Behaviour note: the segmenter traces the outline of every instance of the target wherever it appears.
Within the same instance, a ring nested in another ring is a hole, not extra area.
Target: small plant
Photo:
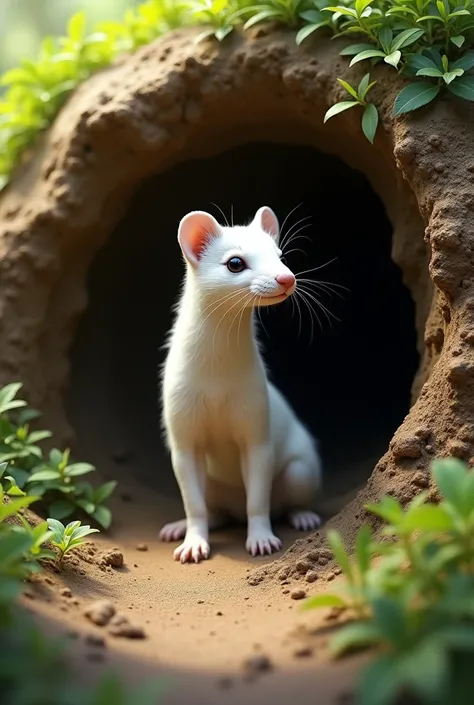
[[[259,23],[267,21],[274,21],[293,28],[298,26],[303,15],[307,11],[313,9],[313,2],[306,0],[266,0],[265,2],[253,4],[245,11],[251,15],[244,25],[244,30],[249,28]]]
[[[437,505],[426,501],[426,493],[421,493],[405,510],[396,499],[388,496],[366,508],[386,522],[383,530],[386,540],[380,543],[373,540],[369,527],[362,527],[356,539],[355,559],[351,560],[338,534],[330,531],[328,538],[335,558],[343,571],[346,583],[342,593],[318,595],[306,600],[305,609],[330,606],[347,611],[356,618],[337,632],[330,646],[332,654],[337,656],[349,651],[373,645],[382,647],[380,654],[363,674],[358,691],[358,702],[362,705],[393,705],[401,693],[414,694],[423,705],[442,705],[448,702],[460,705],[466,701],[466,683],[469,682],[474,652],[474,474],[456,459],[443,459],[433,463],[433,476],[443,500]]]
[[[20,492],[34,495],[45,504],[49,515],[57,519],[63,519],[80,511],[86,513],[103,528],[107,529],[111,525],[112,515],[106,503],[118,484],[113,480],[95,488],[89,482],[85,482],[80,478],[96,470],[93,465],[86,463],[70,463],[70,450],[52,449],[45,460],[40,443],[51,437],[51,432],[42,430],[30,431],[29,422],[39,416],[38,412],[28,408],[25,401],[16,397],[22,385],[18,383],[12,383],[0,390],[0,463],[8,462],[8,475],[5,479],[10,494],[16,493],[18,497]],[[0,474],[0,481],[6,470]]]
[[[188,4],[189,8],[189,16],[192,23],[197,25],[204,24],[210,26],[201,32],[196,38],[197,43],[212,37],[222,42],[233,30],[238,21],[241,14],[247,12],[248,8],[249,2],[245,0],[189,0]]]
[[[55,548],[59,550],[59,560],[61,563],[66,554],[85,543],[84,538],[91,534],[98,532],[98,529],[92,528],[88,525],[82,526],[80,521],[75,521],[71,522],[66,526],[56,519],[49,518],[47,522],[51,536],[51,542]]]
[[[325,114],[324,121],[325,122],[336,115],[348,109],[358,106],[363,107],[362,122],[362,130],[367,139],[372,143],[374,139],[378,124],[378,114],[376,106],[372,103],[366,101],[366,97],[368,92],[375,83],[375,81],[370,83],[370,74],[366,74],[361,80],[357,88],[355,88],[345,81],[339,78],[338,81],[354,100],[340,102],[332,106]]]

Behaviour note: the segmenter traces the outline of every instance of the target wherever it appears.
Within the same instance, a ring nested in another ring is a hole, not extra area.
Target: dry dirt
[[[400,79],[376,66],[374,96],[382,122],[373,148],[361,136],[357,111],[348,111],[321,130],[322,117],[329,105],[344,98],[335,76],[357,81],[362,74],[337,56],[341,43],[322,39],[297,50],[292,35],[261,29],[246,40],[236,36],[222,46],[193,46],[190,32],[180,32],[142,50],[80,88],[0,200],[0,383],[22,379],[30,402],[45,411],[45,424],[54,430],[59,443],[74,442],[74,432],[65,416],[64,401],[70,375],[69,352],[80,316],[87,307],[87,273],[92,260],[127,207],[130,198],[143,180],[196,156],[211,156],[229,147],[260,139],[312,145],[335,154],[365,173],[383,201],[394,228],[392,254],[415,301],[420,367],[413,386],[413,405],[361,494],[331,520],[349,542],[366,516],[362,505],[388,491],[405,502],[430,483],[428,465],[435,456],[451,453],[472,462],[474,451],[474,304],[473,287],[474,153],[472,145],[473,106],[449,99],[406,120],[392,121],[390,111]],[[260,702],[285,703],[290,699],[316,697],[321,704],[345,699],[358,662],[329,666],[323,654],[324,636],[312,634],[317,616],[300,616],[292,590],[316,591],[337,581],[322,532],[291,545],[295,535],[284,531],[286,554],[258,569],[242,550],[242,533],[220,534],[211,562],[183,568],[171,562],[170,547],[158,544],[155,536],[161,521],[180,513],[170,497],[138,486],[124,473],[121,491],[130,491],[133,500],[114,507],[117,520],[112,537],[96,541],[96,552],[61,574],[39,578],[25,602],[50,625],[66,625],[77,634],[72,651],[91,679],[102,663],[118,662],[130,678],[140,678],[146,672],[164,672],[176,675],[176,688],[170,688],[166,703]],[[118,635],[121,619],[102,627],[94,626],[83,612],[97,599],[111,600],[115,612],[126,617],[136,639]],[[124,557],[123,567],[100,569],[96,555],[115,546]],[[263,653],[275,667],[254,678],[245,674],[244,660],[260,656],[261,668]],[[105,649],[96,636],[85,641],[85,634],[105,636]],[[72,598],[60,592],[70,587]]]
[[[47,569],[27,585],[23,601],[52,635],[69,635],[71,642],[70,654],[77,673],[92,681],[106,668],[113,666],[131,682],[159,677],[168,682],[162,703],[200,705],[225,702],[286,703],[292,698],[318,692],[318,704],[347,702],[360,659],[343,664],[328,664],[324,651],[333,621],[330,614],[305,614],[301,612],[301,596],[334,586],[334,581],[305,582],[303,588],[292,579],[265,588],[249,586],[246,579],[253,567],[269,560],[249,558],[244,549],[245,533],[241,527],[215,533],[212,559],[199,565],[182,566],[172,560],[172,545],[157,542],[157,529],[163,521],[180,515],[180,504],[135,483],[128,487],[122,481],[121,490],[112,507],[116,518],[112,537],[101,536],[68,560],[60,573]],[[296,537],[296,532],[280,528],[285,547],[289,547]]]

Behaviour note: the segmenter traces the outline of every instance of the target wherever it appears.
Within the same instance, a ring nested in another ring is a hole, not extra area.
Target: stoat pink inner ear
[[[192,211],[182,218],[179,225],[178,232],[178,241],[184,256],[189,263],[194,267],[198,265],[204,251],[210,240],[221,235],[222,231],[220,226],[213,216],[203,211]]]
[[[277,217],[271,208],[264,206],[258,210],[255,216],[254,221],[258,223],[262,229],[273,237],[278,242],[280,231],[279,223]]]

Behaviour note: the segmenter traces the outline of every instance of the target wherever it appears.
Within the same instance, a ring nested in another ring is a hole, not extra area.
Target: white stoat
[[[281,541],[273,533],[270,514],[286,512],[292,526],[301,530],[312,530],[320,524],[319,516],[308,510],[321,482],[321,463],[315,442],[283,396],[269,381],[256,338],[253,316],[254,307],[278,304],[293,294],[296,288],[295,276],[281,260],[282,253],[278,246],[280,228],[276,215],[269,207],[261,207],[249,226],[222,227],[210,214],[199,211],[188,213],[179,224],[178,241],[186,262],[186,276],[175,322],[170,335],[163,379],[163,420],[174,471],[182,496],[186,519],[165,525],[159,535],[164,542],[185,538],[173,555],[183,563],[209,558],[209,529],[215,528],[230,516],[247,520],[247,550],[253,555],[271,553],[281,548]]]

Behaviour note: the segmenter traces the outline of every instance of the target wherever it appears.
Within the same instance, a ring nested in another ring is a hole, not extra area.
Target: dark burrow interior
[[[93,262],[89,282],[90,304],[80,323],[72,354],[72,376],[67,403],[69,419],[77,431],[80,454],[99,466],[126,461],[129,473],[173,496],[177,491],[169,460],[164,450],[160,427],[158,367],[163,360],[163,344],[184,271],[176,236],[179,219],[191,209],[208,210],[223,222],[215,203],[237,224],[250,220],[260,205],[271,205],[282,222],[287,218],[283,232],[308,236],[291,242],[287,249],[302,248],[287,255],[287,263],[296,273],[317,267],[321,268],[303,276],[335,284],[336,295],[325,286],[310,289],[331,314],[314,305],[313,316],[301,300],[301,321],[291,301],[263,312],[262,338],[272,377],[319,440],[325,468],[325,490],[328,496],[349,491],[365,481],[410,407],[410,389],[418,364],[413,302],[391,257],[391,226],[381,202],[364,176],[338,159],[312,148],[258,143],[244,146],[211,158],[186,162],[141,184],[127,212]]]

